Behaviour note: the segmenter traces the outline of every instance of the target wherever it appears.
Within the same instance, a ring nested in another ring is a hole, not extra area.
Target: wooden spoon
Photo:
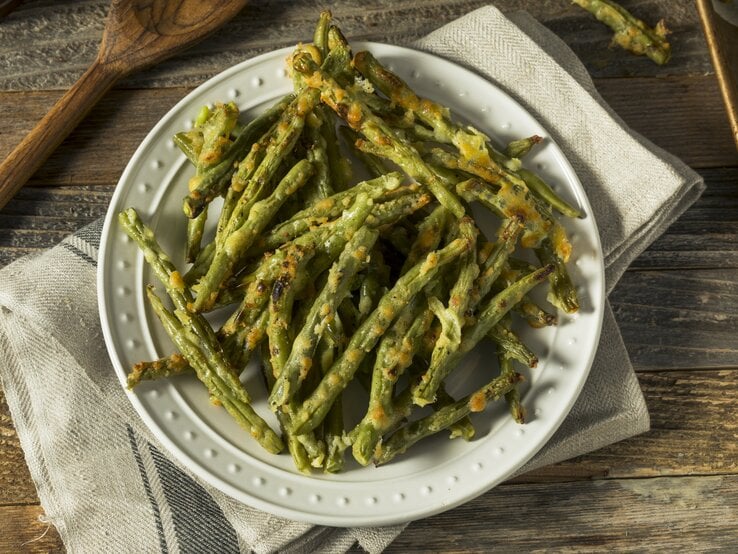
[[[163,60],[197,42],[229,20],[246,5],[246,0],[113,0],[108,15],[98,55],[90,67],[0,165],[0,210],[9,201],[99,100],[119,79],[135,71]]]

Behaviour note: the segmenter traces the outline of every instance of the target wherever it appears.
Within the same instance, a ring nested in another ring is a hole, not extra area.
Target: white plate
[[[450,509],[484,492],[510,476],[546,443],[572,407],[587,377],[598,342],[604,306],[604,274],[600,242],[590,206],[575,173],[557,146],[549,138],[526,159],[526,164],[556,186],[561,194],[588,214],[584,219],[565,222],[575,247],[570,268],[581,295],[582,311],[575,317],[560,314],[560,326],[541,330],[523,329],[524,337],[540,357],[539,368],[524,372],[529,381],[522,400],[531,421],[522,427],[513,423],[502,403],[475,417],[479,437],[471,442],[448,440],[447,435],[426,439],[391,464],[377,468],[349,464],[342,474],[305,476],[295,471],[289,454],[274,456],[261,449],[224,412],[210,405],[204,388],[193,378],[185,377],[142,384],[128,395],[144,422],[179,462],[210,484],[244,503],[281,516],[332,526],[381,525],[408,521]],[[145,284],[156,282],[136,247],[118,228],[115,215],[125,207],[134,206],[181,268],[185,224],[180,205],[191,169],[170,138],[177,132],[188,127],[200,107],[208,102],[234,100],[248,119],[292,89],[282,63],[291,49],[283,49],[246,61],[214,77],[185,97],[150,132],[125,169],[111,202],[102,235],[98,279],[100,313],[107,346],[121,384],[133,363],[172,353],[173,347],[144,301]],[[549,135],[518,103],[497,87],[464,68],[426,53],[384,44],[354,44],[355,49],[369,49],[410,83],[418,92],[451,107],[457,117],[470,122],[501,143],[532,134]],[[481,348],[471,353],[456,374],[462,378],[475,368],[482,375],[484,366],[497,367],[492,348]],[[269,418],[258,372],[252,371],[246,385],[259,398],[254,407]],[[456,395],[464,393],[462,379],[449,391]],[[478,217],[481,228],[494,229],[489,220]]]

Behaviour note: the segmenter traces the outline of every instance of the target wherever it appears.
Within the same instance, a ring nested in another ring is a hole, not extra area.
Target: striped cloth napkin
[[[400,526],[377,528],[329,528],[283,519],[245,506],[200,481],[170,458],[136,415],[118,381],[107,356],[98,317],[95,273],[102,222],[97,222],[73,234],[51,250],[18,260],[0,271],[0,377],[13,420],[44,510],[70,552],[275,552],[343,552],[357,544],[369,552],[381,552],[404,528]],[[467,66],[494,81],[523,103],[555,137],[584,183],[601,229],[609,291],[630,262],[696,199],[704,186],[699,177],[683,164],[631,132],[599,98],[583,66],[560,40],[524,13],[506,17],[490,6],[476,11],[436,31],[414,45]],[[608,305],[601,340],[590,377],[572,411],[549,443],[521,471],[573,457],[647,430],[649,422],[644,400]],[[637,190],[638,207],[629,201]]]

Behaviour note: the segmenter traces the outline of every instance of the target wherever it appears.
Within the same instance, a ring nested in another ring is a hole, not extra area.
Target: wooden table
[[[612,305],[645,394],[653,423],[649,433],[523,476],[459,508],[413,524],[392,546],[390,551],[525,551],[541,549],[601,551],[615,549],[730,550],[738,546],[738,160],[695,8],[690,0],[622,1],[638,15],[652,22],[664,16],[673,32],[674,58],[665,68],[608,47],[609,32],[566,0],[497,0],[503,10],[525,8],[566,41],[585,62],[603,96],[634,129],[687,162],[703,176],[708,186],[705,195],[637,260],[611,295]],[[243,58],[309,38],[317,12],[312,1],[255,0],[227,29],[186,55],[128,80],[109,94],[0,215],[0,265],[52,245],[72,231],[104,214],[115,183],[136,146],[160,117],[196,84]],[[6,154],[93,59],[106,9],[106,1],[56,2],[41,0],[27,1],[0,24],[0,104],[3,124],[0,134],[0,154]],[[0,392],[0,552],[63,550],[58,534],[37,519],[43,515],[3,398]],[[331,8],[350,38],[404,43],[485,3],[477,0],[339,0]]]

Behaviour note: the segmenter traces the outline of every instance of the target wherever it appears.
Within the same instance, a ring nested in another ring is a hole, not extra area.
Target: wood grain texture
[[[720,98],[718,83],[714,76],[690,77],[607,79],[595,80],[598,91],[620,117],[634,130],[694,168],[730,166],[738,165],[738,153],[731,143],[731,132]]]
[[[19,6],[22,0],[0,0],[0,20],[6,16]]]
[[[28,184],[41,184],[54,186],[55,184],[114,185],[138,145],[159,119],[178,101],[187,93],[188,89],[167,89],[148,91],[113,91],[102,100],[75,131],[47,161]],[[38,118],[57,100],[58,92],[36,92],[32,93],[0,93],[0,103],[17,107],[13,119],[16,123],[0,136],[0,156],[5,156],[33,126]]]
[[[627,272],[611,295],[611,303],[632,362],[638,370],[730,368],[738,366],[738,344],[735,339],[738,322],[738,269],[714,269],[710,270],[677,271]]]
[[[738,545],[738,476],[715,476],[572,482],[555,485],[537,484],[504,485],[470,502],[463,508],[413,523],[388,549],[387,553],[432,552],[541,552],[552,551],[575,552],[614,552],[625,551],[730,552],[728,545]]]
[[[43,509],[37,505],[29,505],[27,506],[0,506],[0,527],[3,531],[0,535],[0,552],[24,554],[48,554],[65,552],[65,548],[57,531],[54,526],[47,522]]]
[[[111,187],[59,187],[47,188],[43,187],[31,188],[27,187],[22,189],[6,208],[0,212],[0,267],[25,254],[52,246],[79,228],[105,215],[112,193]]]
[[[107,0],[78,0],[74,2],[55,2],[51,0],[26,0],[0,28],[0,90],[30,90],[67,88],[74,82],[95,57],[108,4]],[[494,4],[504,11],[525,9],[549,27],[574,49],[595,77],[608,77],[644,75],[703,74],[713,71],[692,0],[674,0],[668,3],[656,0],[623,0],[623,4],[637,15],[653,23],[664,16],[672,30],[673,56],[669,64],[661,69],[648,60],[609,46],[612,33],[588,14],[566,0],[495,0]],[[273,0],[269,2],[254,2],[233,20],[224,32],[211,37],[184,54],[165,62],[153,69],[130,77],[123,85],[131,87],[193,86],[234,64],[260,53],[310,39],[320,9],[325,5],[309,0]],[[400,3],[389,0],[348,0],[330,3],[335,15],[349,39],[369,39],[404,45],[474,9],[490,3],[486,0],[408,0]],[[44,40],[37,40],[42,31]]]
[[[517,478],[515,482],[545,482],[587,479],[730,474],[738,475],[738,443],[735,439],[738,428],[738,420],[735,416],[735,407],[738,403],[738,369],[719,371],[674,371],[655,373],[639,373],[638,377],[645,396],[651,419],[651,430],[645,434],[622,441],[582,456],[530,472]]]
[[[12,198],[44,162],[119,78],[118,70],[111,69],[95,61],[80,78],[58,101],[17,145],[0,164],[0,210]]]
[[[5,396],[0,389],[0,505],[19,504],[30,504],[38,501],[35,488],[31,479],[17,435],[11,419]],[[0,547],[0,552],[6,551]]]

